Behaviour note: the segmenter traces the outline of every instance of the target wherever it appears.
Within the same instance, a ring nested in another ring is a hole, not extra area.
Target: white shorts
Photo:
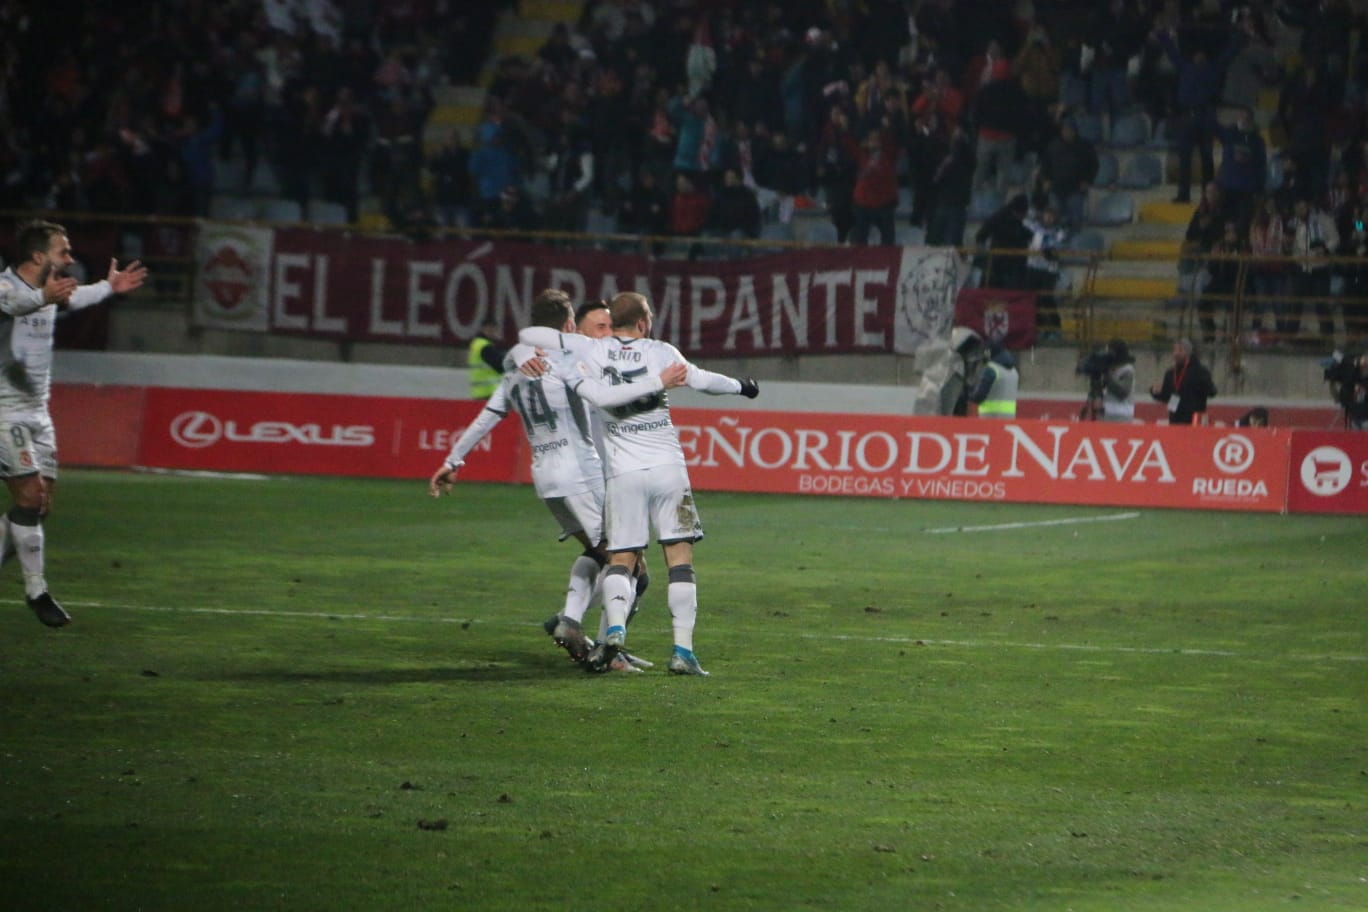
[[[627,473],[608,479],[606,521],[609,551],[616,552],[644,549],[649,543],[651,529],[655,529],[657,541],[664,543],[699,541],[704,536],[686,468],[676,466],[665,466]]]
[[[53,479],[57,478],[57,459],[55,429],[49,416],[0,420],[0,477],[9,478],[23,477],[39,472],[45,478]]]
[[[603,540],[604,508],[604,493],[602,489],[596,489],[565,497],[546,498],[544,502],[561,527],[562,533],[560,537],[562,541],[582,531],[591,544],[596,545]]]

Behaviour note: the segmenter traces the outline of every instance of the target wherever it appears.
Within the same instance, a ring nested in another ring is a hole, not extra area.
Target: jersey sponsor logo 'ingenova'
[[[189,411],[180,414],[171,421],[169,429],[173,440],[181,446],[192,449],[206,448],[222,441],[240,443],[293,444],[322,446],[367,447],[375,443],[374,429],[368,425],[343,426],[334,425],[325,430],[321,425],[313,423],[298,424],[281,421],[262,421],[253,423],[243,428],[233,420],[222,420],[210,413],[202,411]]]

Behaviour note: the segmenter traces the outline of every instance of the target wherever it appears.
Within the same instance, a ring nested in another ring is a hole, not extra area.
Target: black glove
[[[759,394],[759,385],[753,378],[743,378],[739,380],[741,387],[740,394],[749,399],[755,399]]]

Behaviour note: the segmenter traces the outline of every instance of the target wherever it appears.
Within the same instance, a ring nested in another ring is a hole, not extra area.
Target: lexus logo
[[[176,416],[171,423],[170,432],[174,441],[184,447],[194,449],[204,448],[212,445],[221,439],[223,432],[222,422],[214,415],[200,411],[189,411]]]
[[[326,427],[314,422],[298,423],[266,420],[243,425],[233,420],[222,420],[210,413],[196,410],[182,413],[173,419],[169,429],[173,440],[181,446],[192,449],[206,448],[220,442],[259,444],[293,444],[309,446],[369,447],[375,444],[374,427],[367,425],[333,425]]]

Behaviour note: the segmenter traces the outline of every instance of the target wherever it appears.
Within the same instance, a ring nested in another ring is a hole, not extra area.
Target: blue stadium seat
[[[1115,154],[1107,151],[1098,152],[1098,169],[1093,182],[1094,187],[1108,188],[1114,185],[1119,175],[1119,164]]]
[[[804,240],[809,244],[816,246],[834,246],[839,243],[837,229],[831,221],[824,219],[812,219],[808,222]]]
[[[967,220],[972,221],[982,221],[990,216],[1004,205],[1005,200],[1002,194],[990,189],[974,190],[967,211]]]
[[[1159,157],[1151,153],[1137,153],[1128,160],[1122,170],[1118,183],[1120,187],[1130,189],[1146,189],[1156,186],[1163,181],[1163,164]]]
[[[1131,223],[1135,217],[1136,209],[1135,200],[1126,192],[1112,192],[1092,201],[1086,222],[1091,226],[1112,227]]]
[[[1084,113],[1080,113],[1074,116],[1074,120],[1079,137],[1095,144],[1104,142],[1104,122],[1100,117]]]
[[[257,209],[256,200],[239,196],[215,194],[210,201],[210,217],[216,219],[257,219]]]
[[[1110,143],[1116,146],[1128,148],[1138,147],[1146,144],[1149,140],[1150,127],[1147,115],[1142,112],[1136,112],[1119,117],[1114,121],[1111,132]]]
[[[347,210],[342,204],[321,200],[310,200],[308,207],[307,220],[315,224],[328,225],[344,225],[348,223]]]
[[[1068,250],[1078,252],[1079,256],[1070,256],[1061,258],[1061,262],[1071,265],[1085,265],[1089,260],[1088,254],[1106,253],[1107,243],[1105,238],[1099,230],[1088,228],[1078,232],[1068,239],[1063,246]]]
[[[268,198],[261,200],[258,211],[261,218],[268,221],[277,222],[303,222],[303,214],[299,203],[293,199],[275,198]]]
[[[1268,155],[1267,164],[1266,189],[1270,191],[1281,189],[1284,179],[1284,164],[1281,155]]]

